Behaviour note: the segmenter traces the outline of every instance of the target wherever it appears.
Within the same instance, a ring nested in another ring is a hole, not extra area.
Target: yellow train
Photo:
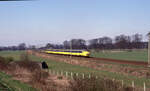
[[[69,50],[61,49],[48,49],[42,52],[45,52],[43,53],[55,54],[68,55],[76,56],[80,56],[89,57],[90,53],[89,51],[83,50],[71,50],[67,49]]]

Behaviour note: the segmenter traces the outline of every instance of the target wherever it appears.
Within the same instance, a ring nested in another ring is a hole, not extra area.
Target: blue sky
[[[61,43],[65,40],[69,40],[73,38],[82,38],[87,40],[89,39],[96,38],[104,36],[108,36],[114,38],[114,36],[122,34],[131,35],[137,33],[143,34],[145,36],[150,30],[150,0],[35,0],[33,1],[24,1],[0,2],[0,46],[15,45],[24,42],[29,45],[33,44],[37,45],[44,44],[48,42],[53,43]]]

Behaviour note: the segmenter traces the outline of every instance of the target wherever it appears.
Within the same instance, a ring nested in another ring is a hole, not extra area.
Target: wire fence
[[[90,79],[91,77],[95,77],[95,79],[99,79],[100,77],[96,75],[91,74],[79,73],[64,71],[58,71],[49,69],[48,72],[51,74],[58,76],[63,76],[69,79],[74,79],[74,77],[85,79],[88,79],[86,78]],[[140,87],[136,85],[134,81],[131,80],[129,84],[128,85],[128,86],[133,88],[133,91],[150,91],[150,90],[149,86],[148,88],[146,82],[143,82],[143,86],[140,86]],[[110,79],[113,81],[115,81],[121,83],[121,85],[123,88],[125,84],[126,85],[128,84],[123,80]],[[65,91],[69,91],[67,88]]]

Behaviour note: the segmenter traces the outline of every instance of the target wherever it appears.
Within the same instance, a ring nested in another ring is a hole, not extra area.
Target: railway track
[[[115,63],[122,64],[126,64],[135,65],[144,66],[148,66],[148,62],[137,61],[135,60],[136,61],[130,60],[120,60],[116,59],[104,58],[88,57],[79,57],[78,55],[78,58],[81,58],[87,60],[94,61],[92,60],[99,62],[97,61],[102,62]],[[74,58],[73,56],[72,58]],[[75,58],[77,58],[76,56]]]
[[[118,59],[109,59],[110,58],[80,57],[80,56],[72,56],[71,58],[73,59],[75,58],[75,59],[83,59],[83,60],[95,61],[95,62],[108,62],[108,63],[118,63],[118,64],[130,64],[130,65],[148,66],[148,62],[137,61],[135,60],[135,61],[132,61],[132,60],[118,60]],[[56,54],[46,54],[46,55],[56,55]],[[57,56],[61,56],[62,57],[62,55],[57,55]],[[44,53],[38,52],[39,53],[43,54]],[[70,56],[67,56],[67,57],[70,57]],[[64,55],[63,56],[64,57]],[[37,52],[36,52],[37,53]],[[45,53],[44,54],[45,54]]]
[[[138,61],[124,60],[113,59],[103,58],[98,58],[92,57],[89,59],[93,60],[102,61],[115,63],[124,64],[129,64],[134,65],[147,66],[149,64],[146,62]]]
[[[116,59],[104,58],[88,57],[79,57],[81,56],[75,57],[74,56],[71,58],[79,58],[92,61],[94,60],[97,61],[105,62],[114,63],[125,64],[136,65],[143,66],[147,66],[148,64],[148,62],[137,61],[135,60],[136,61],[128,60],[120,60]]]

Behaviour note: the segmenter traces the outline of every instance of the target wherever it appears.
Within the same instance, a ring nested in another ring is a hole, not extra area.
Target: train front
[[[84,56],[89,57],[90,56],[90,52],[88,51],[83,51]]]

